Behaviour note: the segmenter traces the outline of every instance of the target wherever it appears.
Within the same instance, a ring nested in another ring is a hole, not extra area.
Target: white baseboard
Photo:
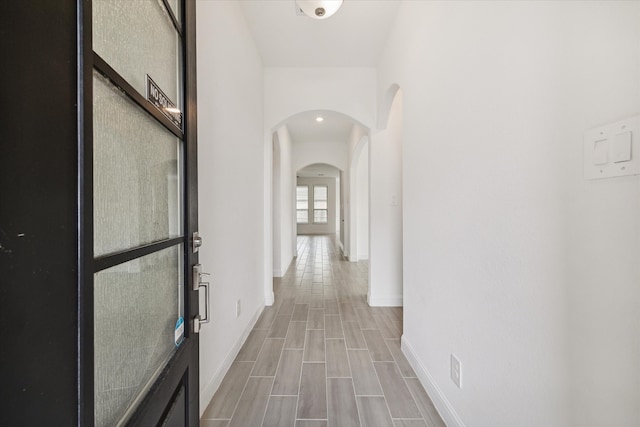
[[[206,386],[201,388],[200,393],[200,417],[201,417],[214,395],[239,352],[265,307],[262,307],[254,314],[246,329],[229,352],[221,365]]]
[[[274,304],[275,300],[275,296],[273,291],[273,287],[271,285],[271,289],[266,291],[265,294],[265,306],[271,306]]]
[[[369,293],[367,296],[367,301],[370,306],[375,307],[399,307],[403,306],[403,299],[402,295],[396,296],[381,296],[383,297],[374,296]]]
[[[403,335],[401,339],[401,348],[407,359],[417,375],[420,382],[431,399],[435,407],[445,423],[449,427],[465,427],[463,422],[456,412],[454,408],[446,398],[434,381],[425,366],[421,363],[411,345]]]
[[[358,256],[358,260],[360,261],[364,261],[368,260],[368,253],[366,254],[359,254]]]
[[[279,278],[284,276],[293,262],[294,257],[291,257],[287,263],[285,264],[287,265],[282,266],[278,269],[279,268],[274,268],[273,271],[273,277],[277,277]]]
[[[294,260],[294,259],[293,255],[288,261],[284,267],[281,271],[282,272],[282,276],[284,276],[291,266]]]

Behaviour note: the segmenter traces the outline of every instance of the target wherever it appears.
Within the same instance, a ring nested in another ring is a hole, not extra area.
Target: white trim
[[[273,273],[273,277],[275,277],[279,278],[284,276],[293,262],[294,257],[291,257],[284,267],[284,269],[283,270],[281,265],[279,269],[278,268],[274,268]]]
[[[294,262],[294,260],[297,255],[297,252],[296,255],[291,257],[284,271],[285,275]]]
[[[273,277],[277,277],[279,278],[284,276],[290,267],[295,257],[293,255],[289,260],[284,267],[284,269],[283,270],[281,265],[279,269],[274,267],[273,272]]]
[[[358,256],[358,260],[364,261],[368,260],[368,253],[363,253],[365,254],[359,254]]]
[[[267,291],[265,297],[265,306],[271,306],[274,304],[275,300],[275,298],[273,290],[269,291]]]
[[[420,361],[412,347],[403,334],[401,338],[401,348],[407,359],[417,375],[420,382],[431,399],[436,409],[445,423],[449,427],[465,427],[463,422],[453,407],[436,384],[426,368]]]
[[[367,301],[370,306],[375,307],[403,307],[403,299],[402,295],[394,296],[386,296],[380,297],[376,296],[372,296],[370,291],[367,296]]]
[[[221,384],[225,376],[256,323],[265,307],[262,307],[255,313],[241,337],[231,349],[225,358],[222,364],[205,387],[200,390],[200,417],[201,417]]]

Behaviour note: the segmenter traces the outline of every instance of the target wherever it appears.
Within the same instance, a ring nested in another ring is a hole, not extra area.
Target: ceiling
[[[336,14],[325,20],[316,20],[298,13],[295,0],[243,0],[239,2],[265,67],[375,67],[385,45],[386,40],[400,4],[400,0],[344,0],[343,4]],[[291,118],[287,123],[293,142],[319,141],[347,141],[354,122],[351,118],[338,113],[327,111],[310,111],[301,113]],[[321,124],[315,121],[316,115],[321,115],[325,119]]]
[[[333,111],[319,111],[304,112],[294,116],[288,120],[286,124],[293,142],[320,142],[347,141],[354,123],[350,117]],[[317,117],[322,117],[324,120],[320,122],[315,121]]]
[[[240,3],[265,67],[372,67],[376,66],[399,5],[399,0],[346,0],[336,14],[326,20],[317,20],[296,13],[295,0],[241,0]]]

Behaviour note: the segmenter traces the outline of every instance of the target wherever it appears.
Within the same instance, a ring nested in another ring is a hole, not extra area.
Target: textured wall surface
[[[450,425],[503,426],[638,425],[640,416],[636,403],[640,397],[638,358],[638,260],[640,255],[637,177],[585,182],[582,176],[582,135],[588,129],[640,112],[640,5],[636,2],[403,2],[379,69],[379,95],[396,83],[404,93],[404,341],[441,412]],[[452,352],[462,363],[462,389],[457,388],[449,377]]]

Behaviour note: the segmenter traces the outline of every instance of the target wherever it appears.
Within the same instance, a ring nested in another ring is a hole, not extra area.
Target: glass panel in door
[[[103,258],[116,257],[143,245],[182,235],[183,224],[181,216],[183,205],[181,194],[182,181],[181,158],[182,142],[96,71],[94,78],[94,254]],[[183,245],[178,242],[173,246],[120,263],[94,274],[94,413],[97,426],[114,425],[126,418],[135,408],[177,347],[175,332],[178,321],[184,317],[184,254]]]
[[[182,235],[181,200],[181,181],[179,172],[181,141],[139,107],[105,78],[95,71],[94,76],[94,255],[99,256]]]
[[[177,245],[96,273],[94,279],[94,339],[95,425],[99,427],[114,425],[126,417],[153,382],[176,349],[175,334],[176,321],[183,316],[182,245]]]
[[[181,335],[176,333],[177,325],[184,318],[185,274],[183,171],[183,141],[151,115],[138,95],[146,96],[148,75],[181,111],[183,106],[182,39],[163,0],[92,0],[93,51],[107,63],[107,67],[98,64],[93,76],[93,255],[105,266],[99,271],[95,270],[93,287],[94,297],[94,419],[97,427],[122,424],[138,409],[159,374],[168,364],[180,344]],[[168,0],[170,10],[181,10],[182,1]],[[118,81],[118,88],[111,81]]]
[[[168,0],[168,4],[169,4],[174,15],[179,23],[182,24],[182,11],[181,9],[179,0]]]
[[[142,95],[146,94],[146,75],[150,76],[177,107],[182,110],[182,71],[181,37],[174,27],[168,12],[161,0],[93,0],[93,50],[99,55]],[[174,0],[176,9],[178,1]]]

